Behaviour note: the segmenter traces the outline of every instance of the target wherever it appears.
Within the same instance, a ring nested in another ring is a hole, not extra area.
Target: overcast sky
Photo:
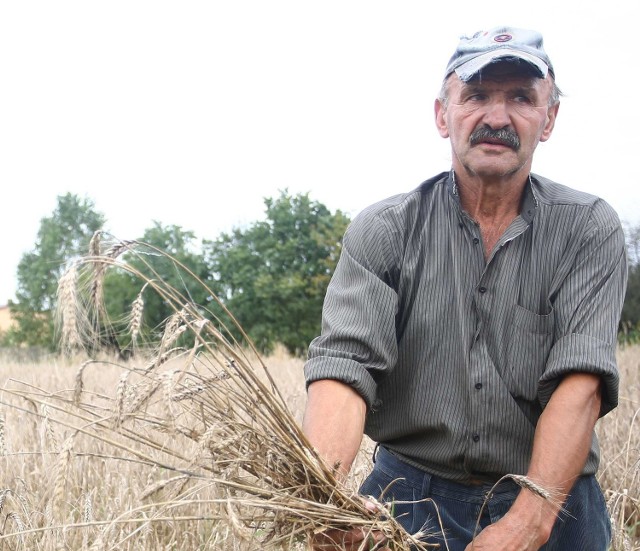
[[[350,0],[190,1],[37,1],[19,0],[0,4],[0,166],[2,263],[0,267],[0,305],[14,296],[16,267],[22,254],[33,249],[40,220],[53,212],[57,195],[72,192],[91,199],[108,220],[107,230],[123,239],[138,238],[155,220],[193,230],[199,238],[214,238],[220,233],[263,217],[263,198],[278,195],[280,189],[310,193],[311,197],[352,216],[374,201],[414,188],[423,180],[450,167],[449,143],[438,136],[433,121],[433,103],[447,62],[461,34],[505,24],[540,30],[564,95],[553,137],[537,151],[533,171],[565,184],[602,196],[632,225],[640,222],[640,188],[634,159],[638,158],[637,35],[640,1],[455,2]]]

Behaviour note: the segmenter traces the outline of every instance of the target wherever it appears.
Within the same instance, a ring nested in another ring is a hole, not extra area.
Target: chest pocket
[[[508,346],[507,359],[508,363],[506,371],[509,389],[513,396],[532,401],[537,399],[538,382],[544,371],[550,350],[552,346],[555,323],[555,315],[553,309],[546,315],[537,314],[518,305],[514,309]]]

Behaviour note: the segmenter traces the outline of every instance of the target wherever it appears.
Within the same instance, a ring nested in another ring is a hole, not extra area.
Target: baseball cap
[[[448,64],[445,76],[449,76],[454,70],[461,80],[467,81],[488,65],[497,61],[527,62],[540,78],[546,78],[548,73],[555,74],[549,58],[544,50],[542,35],[537,31],[508,27],[498,27],[487,31],[480,31],[469,37],[463,36]]]

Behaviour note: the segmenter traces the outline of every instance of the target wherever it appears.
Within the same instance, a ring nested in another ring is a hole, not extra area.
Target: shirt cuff
[[[376,404],[376,394],[377,386],[375,381],[369,372],[360,364],[352,359],[333,357],[317,357],[308,360],[304,367],[304,371],[307,388],[314,381],[326,379],[337,380],[352,387],[364,400],[369,410],[375,408]]]
[[[557,341],[551,351],[547,363],[547,367],[539,382],[538,389],[538,397],[543,407],[545,407],[564,375],[575,373],[588,373],[599,375],[602,381],[602,402],[600,416],[604,415],[613,409],[618,405],[619,376],[616,365],[615,347],[604,341],[586,335],[576,334],[570,334]]]

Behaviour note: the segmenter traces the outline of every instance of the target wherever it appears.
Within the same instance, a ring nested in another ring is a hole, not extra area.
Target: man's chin
[[[470,163],[464,167],[467,173],[485,180],[497,179],[498,180],[511,177],[522,171],[528,173],[524,166],[518,163],[508,162],[496,162],[495,160],[487,162]]]

